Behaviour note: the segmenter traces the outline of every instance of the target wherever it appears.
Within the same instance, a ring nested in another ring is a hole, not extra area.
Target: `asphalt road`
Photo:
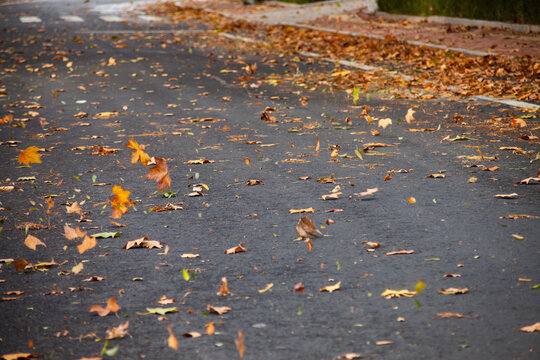
[[[12,263],[0,263],[0,353],[37,353],[48,359],[75,359],[101,356],[107,330],[129,320],[128,337],[110,340],[107,349],[118,349],[102,358],[131,359],[230,359],[239,357],[235,340],[240,329],[244,335],[245,359],[333,359],[349,352],[380,359],[538,359],[538,334],[519,330],[540,320],[539,283],[538,218],[508,220],[508,214],[539,215],[539,185],[516,185],[520,180],[537,175],[538,142],[519,140],[522,135],[538,135],[538,120],[527,116],[527,128],[502,128],[493,118],[527,115],[519,110],[495,104],[440,100],[389,100],[382,94],[362,95],[355,106],[345,92],[331,92],[323,86],[314,91],[275,80],[301,72],[329,70],[329,65],[285,55],[244,51],[243,44],[206,31],[203,23],[198,26],[156,24],[116,9],[112,14],[129,18],[121,22],[104,22],[94,5],[114,2],[67,2],[1,5],[0,88],[6,89],[0,99],[0,118],[12,111],[15,122],[0,125],[1,186],[15,185],[19,190],[0,192],[1,220],[0,259],[24,259],[33,264],[54,259],[59,265],[43,270],[16,271]],[[150,155],[167,159],[175,198],[163,198],[141,164],[130,164],[131,149],[124,147],[129,137],[144,145]],[[81,240],[67,240],[63,235],[65,224],[93,233],[121,231],[119,238],[98,238],[96,247],[80,255],[76,247]],[[136,206],[118,220],[125,228],[110,224],[112,185],[130,190]],[[312,240],[312,251],[298,237],[295,226],[300,216],[289,211],[314,207],[309,216],[325,236]],[[24,167],[16,161],[19,151],[31,146],[43,147],[42,163]],[[123,249],[125,242],[145,236],[167,245],[170,249]],[[413,290],[421,278],[428,287],[419,295],[388,299],[380,296],[388,288]],[[25,246],[25,221],[52,227],[26,230],[46,244],[33,251]],[[87,310],[93,305],[103,305],[113,296],[122,309],[103,318]],[[393,119],[393,124],[384,129],[358,116],[366,104],[372,117]],[[64,204],[79,201],[86,217],[66,213]],[[164,315],[146,314],[148,308],[177,306],[178,312]],[[149,209],[169,203],[182,203],[183,210],[156,212]],[[354,152],[372,142],[393,146],[370,149],[359,159]],[[167,346],[168,325],[179,341],[178,352]],[[206,184],[201,197],[189,197],[193,184]],[[222,277],[227,277],[230,296],[218,296]],[[208,305],[232,308],[224,315],[207,312]],[[416,106],[415,120],[409,125],[403,120],[410,106]],[[438,289],[467,288],[466,294],[444,295]],[[246,79],[245,64],[258,63],[258,72]],[[269,106],[276,122],[261,121],[261,113]],[[335,200],[321,200],[338,185],[342,194]],[[248,251],[230,255],[223,252],[241,243]],[[91,155],[101,147],[120,150],[110,155]],[[84,22],[65,22],[60,15],[78,15]],[[19,16],[38,16],[42,22],[22,23]],[[340,289],[331,293],[319,289],[340,282]],[[215,334],[205,335],[205,325],[215,321]],[[47,215],[46,198],[52,194],[55,205]],[[164,306],[157,302],[163,295],[177,302]],[[379,191],[369,196],[355,195],[375,186]],[[494,198],[496,194],[518,193],[515,199]],[[385,256],[385,252],[415,250],[410,254]],[[115,111],[119,114],[103,120],[96,114]],[[187,161],[203,158],[214,161],[198,165]],[[81,262],[85,269],[75,275],[71,268]],[[341,146],[336,160],[330,157],[334,145]],[[464,317],[441,318],[438,314],[450,312]],[[103,276],[104,281],[83,282],[91,276]],[[249,179],[261,180],[264,184],[246,186]],[[181,336],[194,331],[204,334],[196,338]],[[364,242],[381,243],[373,252]],[[193,276],[186,282],[182,270],[188,269]],[[333,183],[317,182],[322,177],[333,177]],[[180,257],[186,253],[200,254],[197,258]],[[482,167],[501,167],[496,171],[482,171]],[[446,178],[426,178],[431,174],[444,174]],[[461,135],[471,140],[447,141]],[[519,147],[524,153],[499,148]],[[380,136],[372,136],[369,129],[378,129]],[[298,281],[306,290],[294,291]],[[73,117],[81,112],[89,114],[87,118]],[[107,66],[112,56],[117,65]],[[435,131],[407,131],[428,128]]]

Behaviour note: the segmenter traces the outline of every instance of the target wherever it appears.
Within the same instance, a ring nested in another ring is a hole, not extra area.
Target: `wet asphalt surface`
[[[0,259],[24,259],[33,264],[53,259],[60,264],[45,271],[15,271],[13,264],[0,264],[0,353],[38,353],[49,359],[75,359],[101,355],[106,330],[129,320],[128,337],[110,340],[108,348],[119,347],[112,359],[230,359],[239,357],[234,340],[239,330],[245,334],[245,359],[333,359],[350,352],[383,359],[538,359],[538,334],[518,330],[539,321],[539,272],[538,219],[507,219],[508,214],[539,215],[539,185],[516,185],[520,180],[537,175],[538,142],[519,140],[522,135],[538,135],[538,120],[527,117],[528,128],[501,130],[493,118],[525,115],[516,109],[494,104],[461,101],[385,99],[384,94],[363,95],[355,105],[343,91],[330,92],[322,86],[313,92],[286,82],[275,85],[266,80],[291,75],[289,63],[295,63],[302,72],[329,70],[329,65],[287,56],[246,53],[239,43],[205,32],[167,32],[172,26],[135,20],[106,24],[84,2],[45,2],[1,7],[1,88],[8,89],[0,99],[0,117],[12,112],[15,120],[29,118],[24,127],[0,124],[1,186],[14,185],[20,190],[0,193],[1,218]],[[163,198],[141,164],[130,164],[131,150],[125,147],[128,137],[144,145],[149,154],[167,159],[175,198]],[[118,229],[109,221],[112,184],[128,189],[137,205],[117,221],[127,226]],[[62,236],[65,224],[93,233],[121,231],[119,238],[99,238],[96,247],[79,255],[76,241]],[[311,207],[316,212],[308,214],[325,236],[314,239],[311,252],[294,229],[300,215],[288,212]],[[17,163],[18,152],[30,146],[44,148],[42,163],[24,167]],[[146,236],[167,245],[170,249],[121,249],[127,241]],[[379,295],[387,288],[413,290],[421,278],[427,289],[413,297],[386,299]],[[34,251],[24,246],[24,221],[51,227],[27,230],[48,245]],[[113,296],[122,309],[103,318],[87,310],[94,304],[104,305]],[[384,129],[365,122],[360,105],[368,105],[373,117],[394,119],[392,125]],[[86,221],[80,222],[78,214],[66,214],[64,203],[82,202]],[[179,311],[162,316],[146,313],[146,308],[176,306]],[[57,17],[67,13],[84,17],[83,24],[66,24]],[[150,212],[150,208],[181,202],[182,211]],[[363,153],[363,161],[354,154],[368,143],[392,144]],[[95,149],[80,147],[101,146],[120,150],[110,155],[91,155]],[[258,63],[259,69],[251,78],[243,80],[245,63]],[[167,347],[169,325],[179,341],[179,351]],[[466,295],[442,295],[439,288],[468,288]],[[207,304],[232,308],[224,315],[208,313]],[[222,276],[227,278],[231,296],[218,296]],[[261,112],[271,106],[277,122],[261,121]],[[202,197],[189,197],[193,184],[206,184]],[[43,23],[20,23],[20,15],[39,15]],[[321,200],[338,184],[342,193],[337,200]],[[412,105],[417,106],[414,123],[401,122]],[[248,251],[228,256],[224,251],[241,243]],[[47,195],[55,201],[54,216],[45,213]],[[378,192],[366,198],[354,194],[377,186]],[[329,294],[319,289],[340,282],[342,288]],[[469,136],[469,141],[440,141],[447,136]],[[194,166],[186,162],[202,157],[214,162]],[[204,325],[215,321],[216,333],[206,336]],[[162,295],[177,300],[173,305],[157,304]],[[412,254],[384,256],[387,251],[414,250]],[[444,312],[461,313],[463,318],[438,318]],[[527,155],[499,149],[506,146],[520,147]],[[470,165],[499,166],[501,170],[490,172]],[[516,199],[498,199],[495,194],[518,193]],[[96,118],[96,113],[119,111],[108,119]],[[181,336],[193,330],[204,334],[197,339]],[[78,274],[70,273],[73,266],[82,262],[85,268]],[[330,157],[333,145],[341,146],[337,160]],[[83,282],[92,275],[104,277],[103,281]],[[264,184],[246,186],[249,179],[260,179]],[[381,243],[373,252],[363,242]],[[303,293],[293,290],[298,281],[306,288]],[[333,177],[333,184],[316,181],[322,177]],[[181,258],[186,253],[200,254],[198,258]],[[183,269],[195,275],[186,282]],[[480,155],[487,157],[468,160],[460,157]],[[194,30],[177,23],[173,29]],[[117,66],[104,66],[114,56]],[[413,132],[406,130],[423,128],[435,131]],[[446,178],[425,178],[439,172]],[[88,113],[88,118],[73,117],[80,112]],[[372,136],[369,129],[378,129],[380,136]],[[41,127],[39,117],[50,123]],[[41,108],[24,107],[37,103]]]

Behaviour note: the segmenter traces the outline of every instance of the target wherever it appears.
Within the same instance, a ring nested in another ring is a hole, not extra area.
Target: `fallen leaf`
[[[17,271],[21,271],[25,269],[29,264],[26,260],[22,258],[12,262],[16,270]]]
[[[178,307],[160,308],[151,308],[147,307],[146,309],[148,314],[151,314],[164,315],[168,313],[173,313],[178,312]]]
[[[302,283],[303,282],[299,282],[294,285],[294,290],[300,292],[304,293],[305,288]]]
[[[464,294],[468,292],[468,288],[448,288],[446,289],[438,289],[439,293],[446,295],[453,295],[460,294]]]
[[[415,110],[414,110],[411,108],[409,108],[406,115],[405,114],[405,119],[408,124],[412,123],[410,122],[416,119],[414,117]]]
[[[105,279],[102,277],[96,276],[92,276],[92,277],[82,280],[82,281],[86,282],[97,281],[102,281]]]
[[[170,299],[163,295],[158,301],[158,303],[162,305],[166,305],[171,304],[176,302],[176,299]]]
[[[367,196],[372,195],[379,190],[377,189],[379,188],[369,188],[365,191],[358,193],[354,193],[354,195],[363,196]]]
[[[250,167],[251,169],[252,167],[250,163],[250,160],[247,156],[244,160],[244,163]]]
[[[415,286],[415,293],[420,294],[421,294],[424,289],[426,288],[426,284],[425,284],[424,280],[419,280]]]
[[[127,206],[134,206],[136,205],[129,200],[130,191],[122,189],[121,186],[116,185],[112,187],[112,192],[115,196],[110,201],[113,210],[111,216],[113,218],[117,219],[121,218],[123,214],[127,213],[129,210]]]
[[[125,337],[128,333],[127,334],[127,329],[129,325],[129,321],[127,321],[123,324],[120,324],[119,326],[106,330],[106,339],[114,339],[121,338]]]
[[[393,178],[389,175],[391,174],[387,174],[384,179],[384,181],[388,181],[392,179]]]
[[[303,213],[314,213],[315,211],[313,207],[309,207],[311,208],[299,209],[290,209],[289,212],[290,214]]]
[[[38,238],[31,235],[28,235],[25,240],[24,243],[27,247],[33,250],[36,250],[36,247],[39,245],[46,247],[46,244],[44,243],[39,239]]]
[[[317,237],[321,236],[318,234],[321,234],[313,222],[310,218],[306,216],[302,216],[299,220],[296,226],[296,230],[299,235],[303,238],[307,238],[310,236]]]
[[[190,332],[187,332],[182,334],[183,337],[196,338],[201,337],[202,335],[201,333],[194,331]]]
[[[510,194],[497,194],[493,197],[499,198],[512,199],[514,199],[518,197],[518,194],[516,193],[512,193]]]
[[[119,115],[119,112],[115,111],[111,111],[113,112],[102,112],[95,114],[95,117],[102,119],[108,119],[111,117],[113,117]]]
[[[222,315],[232,310],[230,307],[224,306],[219,307],[217,306],[212,306],[208,304],[207,307],[208,310],[212,312],[214,312],[220,315]]]
[[[445,178],[446,176],[445,174],[435,173],[436,174],[431,174],[424,176],[427,178]]]
[[[206,333],[208,335],[213,335],[215,331],[215,322],[211,322],[206,324],[205,323]]]
[[[385,340],[378,340],[380,341],[376,341],[376,345],[380,345],[378,346],[384,345],[388,345],[393,343],[393,341]]]
[[[380,243],[364,241],[364,242],[360,243],[367,246],[370,246],[372,248],[379,248],[381,246]]]
[[[121,232],[99,232],[101,233],[96,233],[91,235],[91,237],[100,238],[115,238],[120,236],[121,234]]]
[[[154,167],[148,169],[150,172],[143,177],[149,178],[149,179],[158,183],[158,187],[161,191],[171,186],[171,181],[167,165],[166,160],[162,158],[154,158],[155,163]]]
[[[478,180],[478,178],[474,176],[470,177],[467,181],[469,183],[476,183]]]
[[[41,159],[39,154],[37,153],[40,149],[38,147],[34,146],[30,146],[21,152],[18,157],[18,162],[24,164],[28,167],[30,163],[41,163]]]
[[[80,207],[78,202],[76,202],[69,206],[66,206],[66,210],[68,214],[71,213],[77,213],[80,215],[84,215],[82,214],[82,210]]]
[[[270,284],[267,284],[265,288],[261,289],[258,290],[259,293],[263,293],[269,290],[273,287],[274,284],[272,283],[268,283]]]
[[[82,262],[72,267],[72,270],[71,270],[73,274],[78,274],[84,269],[84,265]]]
[[[539,216],[536,216],[524,214],[510,214],[506,216],[499,217],[500,219],[504,218],[513,219],[525,219],[540,218]]]
[[[128,139],[128,143],[125,145],[129,148],[134,150],[134,151],[131,156],[131,163],[136,163],[139,161],[145,166],[150,162],[151,158],[147,153],[142,150],[144,150],[144,146],[139,144],[135,141],[131,139]]]
[[[538,322],[529,326],[525,326],[519,329],[522,331],[527,332],[531,332],[540,331],[540,322]]]
[[[540,177],[531,177],[524,179],[518,182],[517,184],[527,184],[527,185],[531,183],[532,181],[533,185],[535,183],[540,183]]]
[[[521,241],[525,239],[526,238],[521,235],[517,234],[513,234],[511,235],[514,239],[519,240]]]
[[[407,198],[407,201],[412,204],[415,204],[416,203],[416,199],[414,197],[411,197]]]
[[[41,358],[42,356],[41,354],[35,353],[23,353],[20,352],[16,353],[12,353],[1,355],[1,359],[6,360],[22,360],[34,358]]]
[[[183,258],[196,258],[200,256],[199,254],[185,253],[180,256]]]
[[[481,170],[486,171],[496,171],[500,169],[500,167],[498,166],[493,166],[495,167],[487,168],[485,167]]]
[[[450,273],[446,273],[448,274],[444,274],[443,277],[461,277],[461,275],[460,274]]]
[[[246,182],[246,185],[250,186],[259,185],[264,185],[264,182],[261,180],[255,179],[251,179]]]
[[[339,281],[339,282],[333,285],[325,286],[319,290],[322,292],[326,291],[327,292],[332,293],[332,292],[340,289],[341,281]]]
[[[414,253],[414,250],[400,250],[398,251],[394,251],[385,253],[385,256],[397,255],[402,254],[410,254]]]
[[[477,316],[472,316],[466,315],[459,313],[446,312],[442,313],[437,313],[439,319],[448,318],[470,318],[475,317]]]
[[[520,118],[513,118],[511,121],[510,125],[513,127],[523,127],[527,126],[526,122],[522,119]]]
[[[242,359],[244,355],[245,351],[244,337],[242,331],[240,330],[238,330],[238,335],[235,339],[235,343],[239,354],[239,357]]]
[[[104,308],[98,305],[94,305],[89,308],[90,313],[91,312],[97,312],[100,317],[103,317],[107,315],[112,312],[116,312],[121,309],[116,302],[114,297],[112,297],[108,299],[106,308]]]
[[[122,248],[127,250],[133,248],[162,248],[163,246],[159,241],[153,240],[149,240],[147,236],[130,241],[127,242]]]
[[[385,299],[390,299],[394,297],[400,298],[401,296],[412,297],[417,293],[406,289],[398,290],[393,290],[389,288],[387,288],[382,294],[381,292],[381,296],[387,298]]]
[[[167,328],[169,334],[168,341],[168,346],[176,351],[178,350],[179,345],[178,341],[175,336],[170,325]]]
[[[378,122],[378,127],[382,127],[384,130],[388,125],[392,125],[392,120],[390,118],[387,118],[383,119],[379,119]]]
[[[238,246],[231,248],[228,249],[223,252],[226,254],[233,254],[242,252],[246,252],[248,250],[241,245],[243,244],[239,244]]]
[[[97,245],[96,238],[94,237],[85,236],[84,240],[83,241],[80,245],[77,246],[79,253],[82,254],[86,251],[93,248]]]
[[[200,164],[213,163],[216,161],[205,159],[199,159],[195,160],[189,160],[185,163],[193,165],[196,164]]]

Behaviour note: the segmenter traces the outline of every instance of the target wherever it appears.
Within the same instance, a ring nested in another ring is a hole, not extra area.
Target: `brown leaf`
[[[1,359],[6,360],[23,360],[35,358],[41,358],[42,356],[41,354],[35,353],[25,353],[20,352],[16,353],[11,353],[2,355]]]
[[[143,176],[149,179],[158,183],[158,187],[161,191],[167,188],[170,188],[171,184],[171,180],[169,176],[169,173],[167,165],[166,160],[162,158],[154,158],[155,164],[153,168],[149,168],[149,173]]]
[[[332,285],[325,286],[319,290],[322,292],[326,291],[327,292],[332,293],[332,292],[340,289],[341,281],[339,281],[339,282],[333,285]]]
[[[299,219],[299,220],[296,226],[296,230],[299,235],[303,238],[307,238],[310,236],[317,237],[321,236],[318,234],[321,234],[311,219],[310,220],[308,216],[304,216]]]
[[[103,317],[107,315],[111,312],[116,312],[121,309],[116,302],[114,297],[112,297],[108,299],[106,308],[104,308],[98,305],[94,305],[89,308],[90,313],[91,312],[97,312],[100,317]]]
[[[259,185],[264,185],[264,182],[261,180],[255,179],[251,179],[246,182],[246,185],[250,186]]]
[[[196,258],[200,256],[199,254],[185,253],[180,256],[183,258]]]
[[[178,341],[175,336],[170,325],[167,328],[169,334],[168,341],[168,346],[176,351],[178,350],[179,345]]]
[[[389,175],[391,174],[387,174],[384,179],[384,181],[387,181],[392,179],[393,178]]]
[[[461,277],[461,275],[460,274],[452,273],[446,273],[448,274],[444,274],[443,277]]]
[[[302,283],[303,282],[299,282],[294,285],[294,290],[302,293],[304,292],[305,288]]]
[[[92,277],[82,280],[82,281],[86,282],[95,281],[102,281],[105,279],[102,277],[96,276],[92,276]]]
[[[466,315],[459,313],[446,312],[442,313],[438,313],[438,319],[449,318],[470,318],[473,316]]]
[[[311,208],[299,209],[290,209],[289,212],[290,214],[303,213],[314,213],[315,211],[313,207],[309,207]]]
[[[133,248],[162,248],[163,246],[159,241],[151,240],[149,240],[147,236],[130,241],[129,241],[122,247],[127,250]]]
[[[28,264],[29,266],[29,264],[26,260],[21,258],[15,261],[13,261],[14,266],[16,270],[17,271],[21,271],[25,269]]]
[[[76,202],[71,205],[72,206],[66,206],[66,210],[68,214],[71,213],[77,213],[80,215],[84,215],[82,214],[82,210],[80,207],[78,202]]]
[[[201,333],[194,331],[190,332],[187,332],[182,334],[183,337],[196,338],[201,337],[202,335]]]
[[[200,164],[213,163],[216,161],[205,159],[199,159],[195,160],[189,160],[185,163],[193,165],[196,164]]]
[[[412,297],[416,294],[416,292],[407,290],[407,289],[398,290],[394,290],[387,288],[382,294],[381,292],[381,296],[387,298],[385,299],[390,299],[394,297],[400,298],[401,296]]]
[[[250,163],[250,160],[247,156],[244,160],[244,163],[250,167],[251,169],[252,167]]]
[[[219,292],[216,294],[219,296],[225,296],[230,294],[228,288],[227,281],[226,277],[222,277],[222,284],[221,284]]]
[[[84,268],[84,264],[81,262],[72,267],[72,270],[71,270],[73,274],[79,274]]]
[[[30,146],[21,152],[18,157],[18,162],[24,164],[28,167],[30,163],[41,163],[41,159],[39,154],[37,153],[40,149],[38,147],[34,146]]]
[[[231,248],[228,249],[223,252],[226,254],[233,254],[242,252],[246,252],[248,250],[241,245],[243,244],[239,244],[238,246]]]
[[[215,331],[215,322],[210,322],[205,325],[206,329],[206,334],[209,335],[213,335]]]
[[[449,288],[445,289],[439,289],[438,292],[445,295],[449,295],[464,294],[468,292],[468,288]]]
[[[242,331],[240,330],[238,330],[238,335],[235,339],[235,343],[238,350],[239,356],[242,359],[244,355],[245,351],[244,337]]]
[[[127,329],[129,325],[129,321],[127,321],[123,324],[120,324],[119,326],[106,330],[106,339],[111,339],[122,338],[128,334]]]
[[[411,197],[407,198],[407,201],[412,204],[415,204],[416,203],[416,199],[414,197]]]
[[[170,298],[172,299],[167,298],[164,294],[159,300],[158,303],[162,305],[164,305],[171,304],[176,302],[176,299]]]
[[[540,177],[531,177],[524,179],[518,182],[517,184],[530,184],[532,181],[533,185],[535,183],[540,183]]]
[[[414,252],[414,250],[400,250],[398,251],[394,251],[385,253],[385,256],[397,255],[402,254],[413,254]]]
[[[523,127],[527,126],[526,122],[522,119],[520,118],[513,118],[511,121],[510,125],[513,127]]]
[[[531,332],[540,331],[540,322],[538,322],[529,326],[525,326],[519,329],[522,331],[527,332]]]
[[[486,171],[496,171],[500,169],[500,167],[498,166],[493,166],[495,167],[487,168],[485,167],[481,170]]]
[[[86,251],[95,247],[97,244],[96,238],[94,237],[85,236],[84,240],[83,241],[80,245],[77,246],[79,253],[82,254]]]
[[[39,245],[46,247],[46,244],[44,243],[39,239],[38,238],[31,235],[28,235],[25,240],[24,243],[27,247],[33,250],[36,250],[36,247]]]
[[[207,307],[208,310],[216,313],[220,315],[222,315],[232,310],[230,307],[224,306],[219,307],[217,306],[212,306],[208,304]]]

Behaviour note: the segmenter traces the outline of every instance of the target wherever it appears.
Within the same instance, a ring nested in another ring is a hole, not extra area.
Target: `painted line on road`
[[[38,17],[36,16],[20,16],[19,19],[22,23],[39,23],[43,21]]]
[[[540,105],[538,105],[531,103],[520,101],[508,99],[496,98],[489,96],[477,95],[479,96],[473,96],[472,98],[476,100],[493,102],[507,105],[520,108],[538,110],[540,107]]]
[[[74,15],[63,15],[59,17],[65,21],[70,22],[84,22],[84,19],[78,16]]]

